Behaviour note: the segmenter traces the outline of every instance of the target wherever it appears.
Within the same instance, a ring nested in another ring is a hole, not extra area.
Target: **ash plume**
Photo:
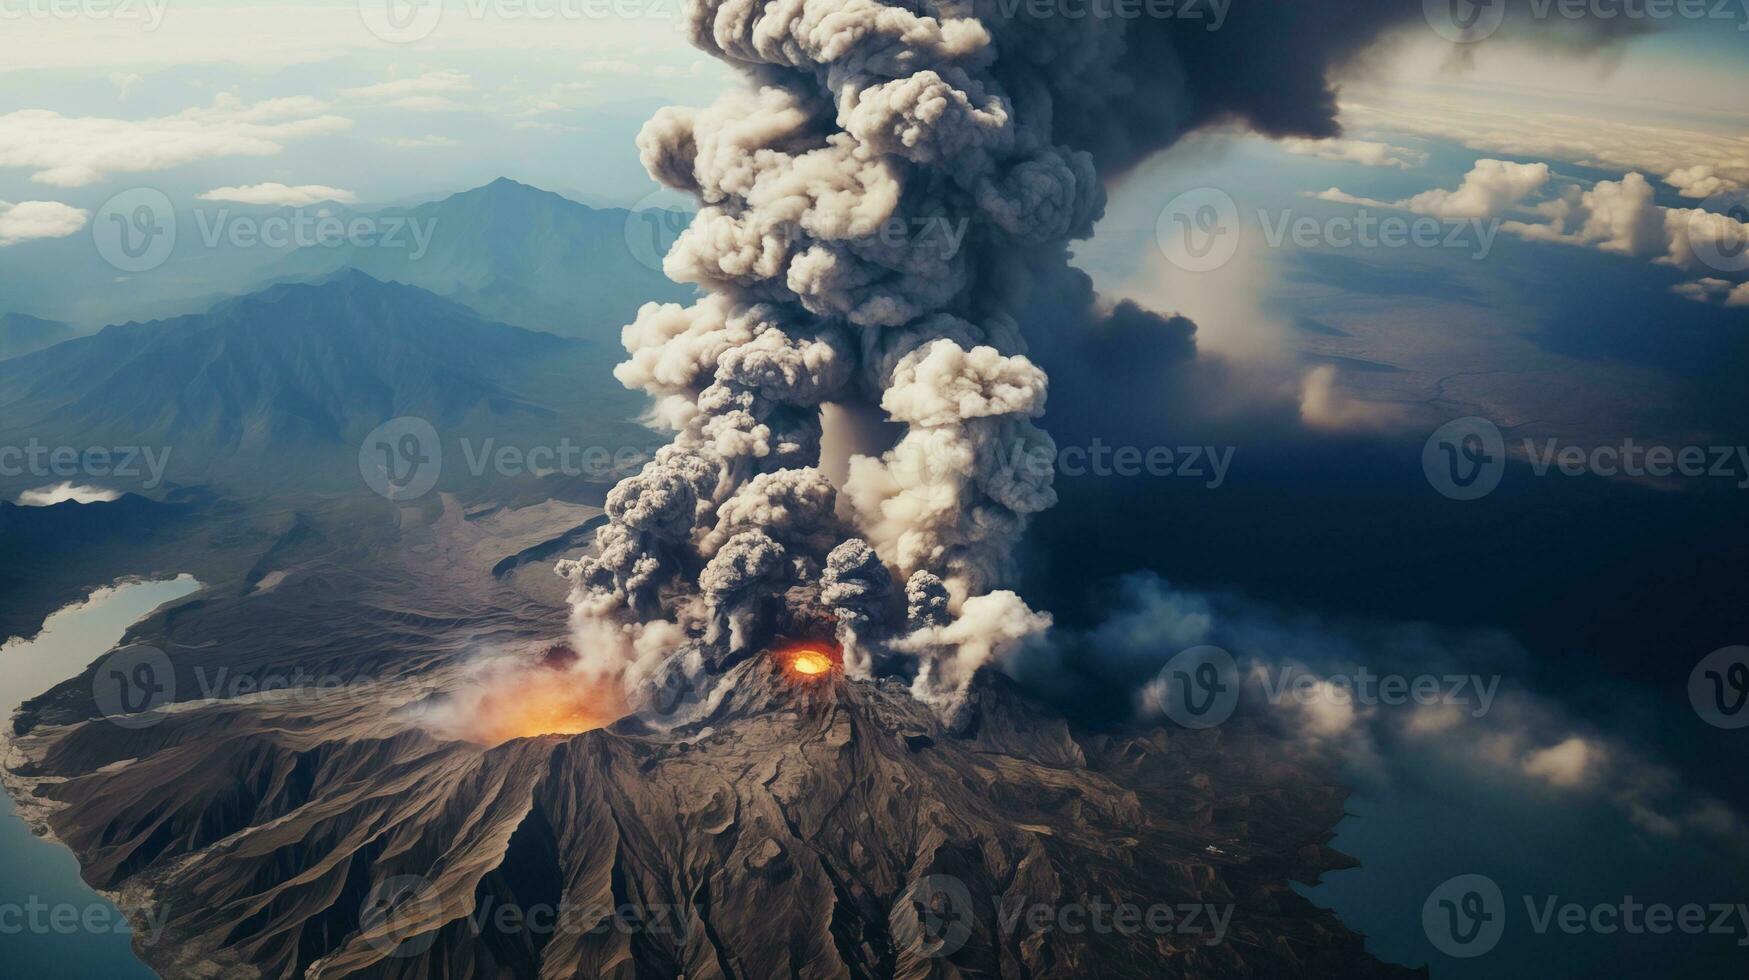
[[[852,673],[903,672],[921,699],[951,714],[979,666],[1000,661],[1051,625],[1003,584],[1028,517],[1054,504],[1051,438],[1040,427],[1049,383],[1020,336],[1033,288],[1069,278],[1068,243],[1089,236],[1105,205],[1103,183],[1196,126],[1234,121],[1269,133],[1326,136],[1336,131],[1332,72],[1392,26],[1423,16],[1420,0],[1371,0],[1339,6],[1279,0],[1238,5],[1222,31],[1192,17],[1068,16],[1070,5],[1012,0],[687,0],[685,20],[693,45],[742,71],[749,86],[706,107],[662,109],[637,138],[642,161],[655,180],[696,197],[702,207],[665,258],[666,275],[704,290],[694,305],[647,304],[621,337],[630,356],[615,376],[654,399],[653,418],[677,434],[646,468],[611,490],[596,555],[560,567],[573,581],[573,620],[585,671],[639,688],[667,658],[683,654],[722,667],[782,634],[836,633]],[[825,405],[877,410],[904,430],[890,448],[853,457],[839,486],[820,469]]]

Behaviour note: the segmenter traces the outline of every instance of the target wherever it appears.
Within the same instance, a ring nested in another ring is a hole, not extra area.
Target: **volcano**
[[[781,658],[753,657],[730,670],[723,699],[683,728],[657,734],[634,718],[578,735],[517,739],[492,748],[437,738],[407,721],[432,685],[411,681],[378,693],[369,712],[354,704],[268,698],[181,704],[153,726],[132,732],[100,721],[39,727],[14,741],[11,781],[36,818],[80,854],[87,879],[131,910],[158,910],[166,926],[155,942],[136,935],[140,955],[166,976],[452,977],[1411,976],[1370,959],[1358,937],[1288,887],[1350,863],[1326,845],[1344,798],[1322,774],[1239,732],[1138,731],[1123,735],[1077,733],[999,675],[983,673],[971,691],[970,727],[951,731],[896,680],[858,680],[832,669],[798,686]],[[1146,928],[1074,929],[1063,909],[1170,909]]]

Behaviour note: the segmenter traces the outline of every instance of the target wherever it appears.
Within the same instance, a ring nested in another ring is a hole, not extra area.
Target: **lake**
[[[83,883],[75,857],[63,846],[35,837],[17,816],[11,797],[0,790],[0,930],[0,961],[7,976],[152,980],[156,975],[133,954],[130,928],[114,906]],[[128,627],[163,604],[198,591],[200,584],[185,574],[173,580],[133,583],[98,590],[85,600],[53,613],[33,640],[0,646],[0,714],[9,719],[20,704],[81,671],[120,640]]]

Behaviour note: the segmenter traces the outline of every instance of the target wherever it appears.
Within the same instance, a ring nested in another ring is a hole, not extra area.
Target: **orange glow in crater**
[[[777,655],[787,674],[794,679],[805,681],[813,681],[829,675],[840,666],[840,660],[836,650],[822,644],[802,644],[778,650]]]

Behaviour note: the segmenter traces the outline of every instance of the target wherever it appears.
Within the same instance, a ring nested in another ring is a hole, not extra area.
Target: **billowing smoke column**
[[[914,659],[916,694],[950,711],[979,665],[1050,624],[999,583],[1028,516],[1053,504],[1050,439],[1032,422],[1045,411],[1046,375],[1024,356],[1015,316],[1027,251],[1054,250],[1089,232],[1104,202],[1090,154],[1052,143],[1049,95],[1032,85],[1016,90],[996,77],[997,39],[968,6],[904,7],[863,0],[758,4],[729,0],[688,5],[693,42],[748,71],[758,90],[725,96],[707,110],[665,109],[639,135],[641,157],[653,177],[697,197],[703,208],[669,253],[664,271],[707,292],[694,306],[648,304],[622,336],[630,357],[615,376],[655,398],[655,416],[679,434],[644,470],[611,490],[597,556],[571,565],[579,645],[597,672],[624,675],[634,693],[684,649],[709,663],[756,647],[778,632],[834,629],[854,672],[867,674],[897,656]],[[840,488],[819,469],[823,404],[874,404],[905,433],[884,453],[854,456]]]
[[[611,490],[597,556],[561,567],[572,579],[577,644],[589,672],[625,682],[634,701],[667,671],[708,671],[779,636],[836,631],[852,672],[908,672],[918,696],[951,714],[977,667],[1043,631],[1050,621],[1000,586],[1028,517],[1053,504],[1052,441],[1035,423],[1046,407],[1047,376],[1026,354],[1019,327],[1031,285],[1067,274],[1067,243],[1089,234],[1105,203],[1095,163],[1115,174],[1197,124],[1233,119],[1273,132],[1331,135],[1335,100],[1324,75],[1388,24],[1422,15],[1419,0],[1358,0],[1342,5],[1270,0],[1207,9],[1229,20],[1220,32],[1181,3],[1170,17],[1067,16],[1078,4],[1015,0],[687,0],[687,25],[694,45],[743,71],[752,85],[703,109],[663,109],[638,138],[643,164],[658,181],[696,197],[702,208],[665,258],[669,278],[703,287],[694,306],[647,304],[622,336],[630,356],[615,376],[654,397],[654,416],[678,435],[645,469]],[[853,457],[839,486],[821,468],[823,405],[879,412],[903,429],[896,442]]]

